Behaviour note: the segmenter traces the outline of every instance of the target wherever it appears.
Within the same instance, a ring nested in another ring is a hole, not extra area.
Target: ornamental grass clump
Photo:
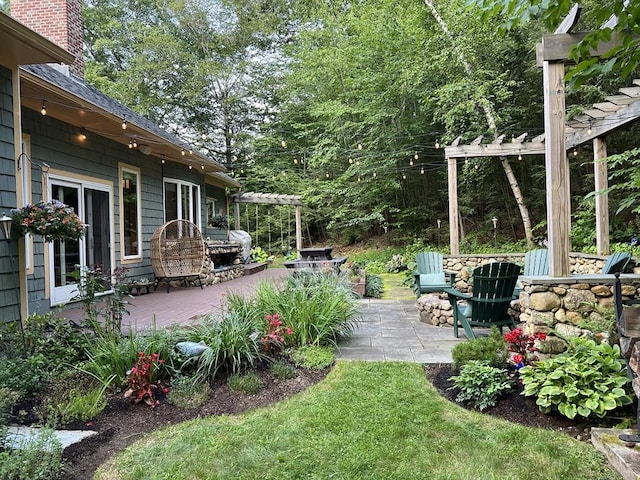
[[[42,235],[45,241],[50,242],[57,240],[78,240],[84,236],[86,230],[86,226],[74,211],[74,209],[57,200],[53,200],[49,202],[41,201],[34,204],[29,204],[19,209],[13,209],[11,212],[14,227],[20,235],[24,236],[28,233],[34,235]]]

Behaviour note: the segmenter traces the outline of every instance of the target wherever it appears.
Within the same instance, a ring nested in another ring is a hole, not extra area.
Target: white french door
[[[111,190],[109,186],[96,183],[78,182],[71,179],[50,177],[49,186],[49,199],[58,200],[73,208],[83,221],[88,225],[86,234],[81,240],[66,240],[62,242],[58,240],[49,243],[50,290],[51,294],[50,301],[51,306],[69,302],[74,297],[78,295],[77,280],[69,275],[75,270],[85,271],[84,267],[94,268],[98,266],[105,272],[113,270],[113,260],[111,236],[111,194]]]

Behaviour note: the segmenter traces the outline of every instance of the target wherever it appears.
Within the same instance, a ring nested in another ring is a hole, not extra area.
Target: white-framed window
[[[121,259],[123,262],[132,261],[140,261],[142,258],[142,251],[141,192],[140,169],[125,165],[119,165],[120,224],[120,241]]]
[[[200,228],[201,224],[200,219],[200,186],[196,184],[174,179],[164,178],[164,204],[165,222],[177,219],[188,220],[194,223]]]

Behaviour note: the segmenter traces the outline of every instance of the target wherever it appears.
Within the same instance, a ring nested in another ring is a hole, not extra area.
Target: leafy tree
[[[568,77],[579,84],[593,77],[612,72],[618,72],[624,77],[628,77],[634,73],[640,64],[640,37],[638,37],[638,26],[640,22],[640,3],[624,0],[610,0],[605,2],[587,1],[582,14],[582,23],[587,25],[592,31],[573,49],[571,57],[579,63],[570,73]],[[498,15],[501,20],[502,31],[515,28],[537,18],[541,20],[552,32],[568,13],[573,3],[569,0],[550,2],[546,0],[472,0],[468,3],[483,10],[483,19],[493,21]],[[616,34],[620,42],[602,56],[602,61],[590,56],[590,52],[601,42],[610,40]],[[608,23],[614,16],[616,22]],[[606,24],[604,28],[597,27]]]

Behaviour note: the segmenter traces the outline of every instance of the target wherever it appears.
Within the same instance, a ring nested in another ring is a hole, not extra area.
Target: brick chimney
[[[10,13],[12,17],[59,46],[67,50],[76,57],[74,63],[69,66],[69,71],[74,75],[82,79],[84,75],[83,44],[83,31],[82,0],[10,0]]]

